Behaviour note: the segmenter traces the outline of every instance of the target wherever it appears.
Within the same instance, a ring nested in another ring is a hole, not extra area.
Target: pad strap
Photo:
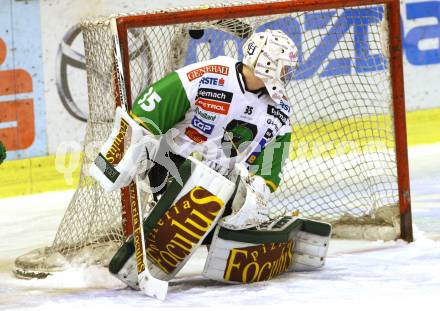
[[[327,223],[309,220],[304,220],[305,223],[298,235],[294,250],[295,254],[294,263],[291,268],[291,271],[312,271],[320,269],[324,267],[329,245],[331,234],[331,225]]]

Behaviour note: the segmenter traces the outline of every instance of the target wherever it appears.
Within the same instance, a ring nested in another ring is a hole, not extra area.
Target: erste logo
[[[223,78],[207,77],[202,77],[202,78],[200,82],[201,85],[206,85],[206,84],[210,85],[223,86],[225,81]]]

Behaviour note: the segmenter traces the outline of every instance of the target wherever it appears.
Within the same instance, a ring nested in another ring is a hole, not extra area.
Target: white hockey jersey
[[[207,61],[188,65],[170,74],[143,91],[135,101],[132,112],[138,120],[148,118],[150,122],[144,122],[143,125],[155,134],[164,134],[173,152],[185,158],[195,151],[202,154],[208,163],[230,169],[237,163],[254,164],[261,153],[267,145],[278,137],[288,137],[282,141],[289,145],[291,128],[289,118],[291,114],[291,109],[287,100],[281,100],[278,105],[272,100],[265,89],[254,92],[247,90],[241,72],[243,64],[230,57],[222,56]],[[285,154],[280,156],[272,155],[277,162],[285,158],[286,146],[279,146],[275,152]]]

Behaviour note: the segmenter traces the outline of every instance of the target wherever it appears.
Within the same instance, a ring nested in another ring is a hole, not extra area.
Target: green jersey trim
[[[258,156],[256,160],[255,164],[250,167],[255,174],[260,176],[265,179],[267,185],[268,185],[272,192],[276,190],[280,183],[281,179],[280,175],[284,162],[288,155],[289,148],[291,139],[291,134],[290,132],[281,136],[277,136],[275,140],[271,141]]]
[[[144,89],[135,100],[131,113],[132,117],[145,128],[155,135],[159,135],[165,133],[177,123],[183,120],[187,111],[190,107],[190,102],[179,76],[176,72],[172,72],[152,85]]]

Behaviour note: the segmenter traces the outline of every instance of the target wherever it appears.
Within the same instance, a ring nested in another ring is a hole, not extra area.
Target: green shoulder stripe
[[[181,82],[177,73],[173,72],[163,78],[152,85],[145,88],[138,96],[134,102],[131,113],[132,117],[144,127],[154,134],[159,135],[165,133],[177,123],[184,119],[185,113],[191,107],[185,90]]]

